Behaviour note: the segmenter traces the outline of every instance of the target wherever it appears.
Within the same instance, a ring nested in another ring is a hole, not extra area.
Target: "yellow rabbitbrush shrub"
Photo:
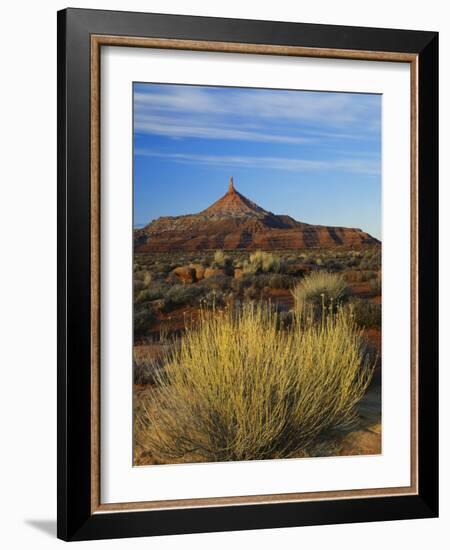
[[[313,306],[321,308],[325,303],[328,307],[331,305],[336,305],[345,298],[348,290],[346,282],[343,275],[324,271],[315,271],[301,280],[291,292],[294,299],[297,314],[306,307]]]
[[[281,458],[293,456],[308,456],[321,435],[331,429],[351,426],[357,418],[355,408],[367,389],[372,373],[362,339],[347,308],[329,315],[318,324],[305,320],[297,320],[287,329],[280,329],[279,317],[266,306],[247,304],[237,311],[227,310],[210,314],[205,313],[198,328],[188,329],[179,348],[166,357],[164,368],[158,372],[155,389],[144,404],[136,441],[158,461],[218,461]]]
[[[280,258],[274,254],[260,250],[258,250],[249,255],[249,260],[244,263],[244,273],[248,274],[267,273],[271,272],[274,273],[278,273],[282,270],[283,266]]]

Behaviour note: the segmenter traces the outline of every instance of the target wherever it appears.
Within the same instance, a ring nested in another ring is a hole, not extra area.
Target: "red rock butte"
[[[357,228],[336,227],[309,224],[298,221],[287,215],[277,215],[265,210],[237,191],[231,176],[227,193],[213,204],[199,213],[172,217],[160,217],[142,228],[134,231],[134,242],[135,252],[155,252],[188,251],[219,249],[261,249],[268,250],[346,247],[359,248],[369,245],[380,245],[379,241],[370,235]]]

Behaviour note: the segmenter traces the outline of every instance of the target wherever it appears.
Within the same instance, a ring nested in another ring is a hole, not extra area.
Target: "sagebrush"
[[[248,261],[244,261],[244,273],[252,274],[263,273],[279,273],[284,268],[280,257],[268,252],[258,250],[250,254]]]
[[[345,299],[348,291],[347,284],[342,274],[330,273],[326,271],[316,271],[304,277],[292,290],[296,310],[300,311],[306,307],[311,306],[318,308],[322,308],[324,304],[328,307],[332,305],[336,306],[341,301]]]
[[[348,309],[340,308],[336,314],[330,314],[319,323],[296,320],[283,329],[277,314],[268,307],[258,303],[211,313],[204,311],[202,321],[198,326],[187,330],[179,348],[166,354],[161,370],[155,372],[155,389],[143,404],[143,412],[137,431],[137,443],[160,462],[187,461],[218,461],[281,458],[310,455],[323,434],[335,429],[351,427],[357,419],[356,406],[365,393],[373,371],[363,340]]]

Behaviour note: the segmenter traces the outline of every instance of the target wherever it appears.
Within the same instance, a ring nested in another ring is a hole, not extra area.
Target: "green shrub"
[[[134,307],[134,317],[133,321],[134,335],[135,338],[139,338],[145,335],[148,331],[152,324],[156,318],[155,314],[149,307],[145,306],[143,307]]]
[[[139,271],[135,271],[133,277],[133,279],[135,283],[140,282],[142,283],[144,288],[147,287],[150,283],[152,279],[151,273],[148,270],[144,269],[140,269]]]
[[[237,279],[233,279],[230,284],[233,291],[237,293],[241,293],[247,288],[255,285],[257,280],[258,276],[246,273],[241,278]]]
[[[341,262],[334,259],[326,259],[324,263],[324,267],[328,270],[333,271],[340,271],[344,268]]]
[[[281,274],[274,274],[269,276],[267,285],[271,288],[282,289],[288,289],[292,288],[295,283],[296,279],[292,276]]]
[[[239,279],[231,279],[230,287],[236,294],[245,294],[246,289],[253,289],[247,291],[247,297],[255,298],[259,291],[267,287],[275,289],[290,289],[295,285],[296,278],[285,274],[261,274],[257,275],[253,274],[245,274]]]
[[[204,293],[202,289],[197,286],[177,285],[173,285],[166,293],[164,297],[165,303],[163,310],[167,312],[183,305],[196,305]]]
[[[371,270],[377,270],[381,269],[381,247],[376,247],[366,250],[360,264],[360,269]]]
[[[170,289],[171,285],[164,283],[158,283],[156,282],[147,289],[143,290],[136,294],[135,299],[135,303],[143,303],[152,301],[160,299],[165,297]]]
[[[353,298],[349,300],[349,307],[350,307],[356,323],[361,327],[381,327],[382,315],[382,308],[381,304],[377,304],[364,299]]]
[[[176,267],[177,267],[177,265],[173,265],[167,262],[158,262],[160,261],[156,262],[154,268],[156,273],[158,273],[162,275],[167,275],[170,271]]]
[[[225,256],[223,251],[221,250],[216,250],[216,252],[214,254],[213,265],[215,265],[217,267],[223,267],[225,260]]]
[[[138,293],[141,291],[145,289],[145,285],[143,281],[138,279],[135,279],[133,282],[134,293]]]
[[[203,307],[210,308],[220,308],[225,306],[226,302],[227,295],[220,290],[211,290],[202,298],[201,303]]]
[[[216,290],[225,291],[231,289],[232,279],[225,275],[218,275],[214,275],[205,279],[201,280],[196,286],[203,289],[207,291],[212,290]]]
[[[249,255],[249,260],[244,263],[244,273],[250,274],[265,273],[278,273],[282,271],[284,267],[282,262],[280,258],[274,254],[263,251],[257,251]]]
[[[145,271],[144,273],[143,280],[144,286],[147,287],[149,286],[152,280],[152,276],[150,272],[149,271]]]
[[[261,290],[266,288],[281,289],[287,289],[291,288],[295,284],[296,278],[289,275],[279,274],[260,274],[251,278],[253,286],[257,289]]]
[[[373,371],[365,351],[364,343],[348,311],[341,308],[336,315],[329,315],[322,324],[302,324],[295,322],[285,329],[280,331],[278,316],[262,305],[247,304],[237,311],[225,310],[215,315],[205,314],[198,328],[188,329],[179,348],[166,355],[163,369],[157,373],[155,390],[146,398],[137,428],[137,442],[158,461],[216,461],[282,458],[313,455],[321,438],[336,429],[352,427],[357,419],[356,406],[365,393]]]
[[[336,274],[323,271],[315,271],[302,279],[295,287],[292,291],[296,309],[300,310],[309,305],[319,309],[324,305],[328,307],[332,304],[336,305],[345,299],[347,294],[348,289],[344,277],[340,274]]]
[[[214,257],[211,265],[215,268],[219,268],[223,269],[227,275],[233,275],[233,261],[231,257],[226,256],[222,250],[217,250],[214,255]]]

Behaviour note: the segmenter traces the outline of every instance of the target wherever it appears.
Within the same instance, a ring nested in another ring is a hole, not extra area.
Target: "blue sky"
[[[135,83],[133,92],[134,110],[134,224],[141,225],[161,216],[193,213],[203,210],[226,192],[230,175],[234,177],[236,189],[264,208],[277,214],[288,214],[298,220],[310,223],[360,228],[381,239],[381,95],[242,88],[215,87]]]

